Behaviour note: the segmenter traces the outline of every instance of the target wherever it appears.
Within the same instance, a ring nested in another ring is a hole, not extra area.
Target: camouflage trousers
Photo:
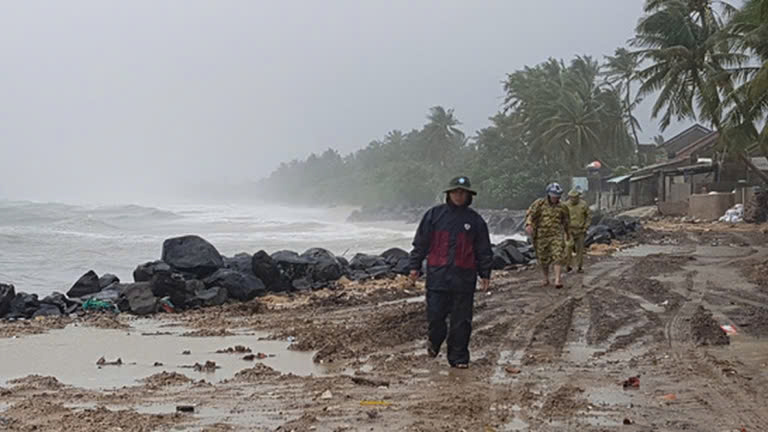
[[[552,264],[564,264],[566,259],[566,245],[564,237],[561,233],[557,235],[541,236],[537,236],[534,242],[534,246],[538,262],[543,266],[547,267]]]
[[[570,242],[568,242],[568,267],[576,267],[580,269],[583,268],[585,249],[585,239],[586,233],[572,233]]]

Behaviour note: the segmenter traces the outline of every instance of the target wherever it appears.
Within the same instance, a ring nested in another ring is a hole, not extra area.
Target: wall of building
[[[727,210],[734,206],[735,198],[734,193],[712,193],[708,194],[696,194],[691,196],[689,202],[689,215],[695,219],[707,220],[708,221],[716,220],[723,216]]]

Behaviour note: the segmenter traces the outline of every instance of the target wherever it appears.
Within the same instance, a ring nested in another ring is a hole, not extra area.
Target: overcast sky
[[[0,4],[0,198],[58,200],[87,197],[125,197],[128,201],[199,181],[238,181],[265,177],[280,162],[333,146],[346,154],[393,129],[409,130],[423,125],[428,108],[437,105],[454,108],[468,135],[487,125],[487,118],[499,109],[505,73],[555,57],[568,59],[579,53],[602,57],[627,42],[641,13],[643,0],[479,0],[273,1],[193,0],[65,1],[7,0]],[[644,139],[659,133],[645,106],[638,114],[644,126]],[[670,137],[680,126],[664,134]]]

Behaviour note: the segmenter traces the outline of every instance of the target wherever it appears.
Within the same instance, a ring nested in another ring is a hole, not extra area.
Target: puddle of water
[[[233,377],[236,372],[251,367],[256,363],[242,360],[243,354],[216,354],[215,351],[238,345],[243,345],[252,349],[254,353],[261,352],[276,356],[263,359],[263,363],[283,373],[292,373],[298,375],[324,375],[326,370],[312,362],[313,353],[288,351],[289,342],[262,340],[264,334],[217,337],[181,337],[177,335],[142,336],[141,333],[157,332],[159,328],[146,323],[136,323],[138,328],[130,330],[109,330],[84,327],[69,327],[42,334],[13,339],[0,339],[0,351],[2,358],[0,365],[0,385],[6,384],[8,380],[34,374],[53,376],[63,383],[85,388],[103,389],[137,385],[136,381],[162,371],[174,371],[193,378],[216,382]],[[179,366],[203,363],[209,360],[215,361],[221,368],[212,373],[201,373]],[[98,368],[95,362],[103,356],[108,360],[122,359],[123,365]],[[163,367],[154,367],[155,362],[163,363]],[[191,355],[181,355],[184,350],[189,350]],[[187,330],[179,329],[179,334]]]
[[[585,306],[582,306],[574,312],[571,326],[572,330],[569,334],[568,341],[564,349],[563,353],[567,361],[575,363],[585,363],[594,359],[593,355],[597,352],[606,350],[606,348],[587,344],[586,334],[590,325],[590,318]]]
[[[528,431],[529,427],[528,423],[516,417],[502,426],[501,430],[507,432],[513,432]]]
[[[663,254],[672,255],[690,252],[690,250],[680,246],[664,245],[638,245],[638,246],[622,250],[615,253],[614,256],[619,257],[633,257],[635,258],[658,254]]]
[[[195,406],[195,412],[183,414],[195,419],[194,425],[184,424],[176,426],[171,430],[186,431],[198,431],[217,423],[227,423],[245,428],[249,428],[256,424],[273,428],[278,426],[285,421],[284,417],[278,414],[266,414],[262,411],[240,410],[235,405],[227,407],[207,405],[197,405],[191,404]],[[95,403],[67,404],[64,406],[78,411],[103,407],[111,411],[128,410],[133,410],[141,414],[155,415],[160,414],[176,414],[176,405],[183,405],[184,401],[176,401],[179,403],[167,403],[132,405],[99,404]]]
[[[496,370],[490,379],[493,384],[501,384],[513,382],[516,377],[506,372],[505,368],[508,366],[518,367],[521,363],[523,354],[523,350],[514,351],[508,350],[503,350],[499,352]]]
[[[718,258],[726,258],[745,257],[750,255],[753,251],[751,247],[742,247],[720,246],[697,246],[694,255],[698,256]]]

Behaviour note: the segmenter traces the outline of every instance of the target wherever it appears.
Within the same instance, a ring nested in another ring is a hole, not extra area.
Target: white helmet
[[[556,197],[561,197],[563,193],[563,189],[562,188],[559,184],[555,182],[556,183],[552,183],[547,186],[546,191],[549,196]]]

